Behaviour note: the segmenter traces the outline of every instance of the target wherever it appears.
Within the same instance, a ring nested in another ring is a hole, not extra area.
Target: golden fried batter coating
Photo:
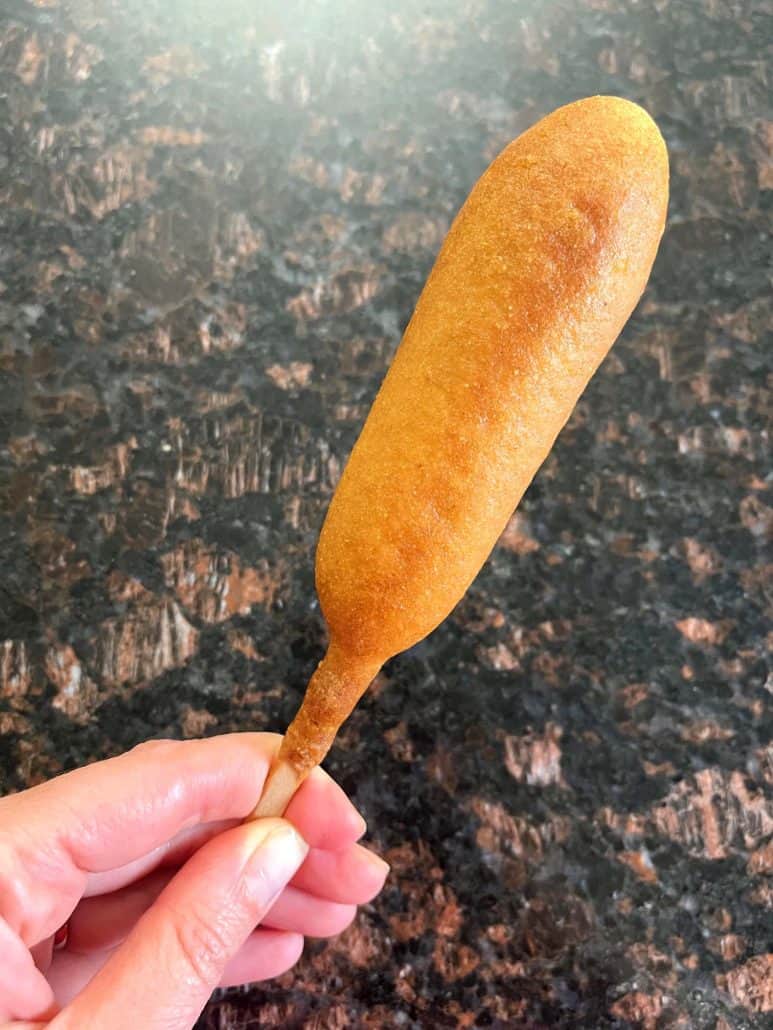
[[[321,533],[316,560],[317,590],[330,633],[330,649],[309,684],[303,705],[286,734],[278,759],[285,788],[267,789],[258,814],[281,812],[296,784],[324,757],[338,729],[384,660],[424,638],[455,607],[478,572],[588,382],[620,332],[644,290],[664,227],[668,194],[668,163],[665,145],[654,122],[640,107],[619,98],[593,97],[556,110],[508,146],[481,177],[453,223],[335,493]]]

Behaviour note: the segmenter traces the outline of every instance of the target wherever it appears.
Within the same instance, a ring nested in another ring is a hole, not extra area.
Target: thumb
[[[52,1023],[57,1027],[111,1026],[112,1030],[137,1029],[190,1030],[227,966],[302,863],[309,848],[289,823],[280,819],[262,819],[226,831],[205,845],[186,863],[136,925],[128,938],[77,998]]]

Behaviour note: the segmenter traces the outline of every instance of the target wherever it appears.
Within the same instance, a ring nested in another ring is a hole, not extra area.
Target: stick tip
[[[279,761],[271,768],[260,799],[254,810],[248,818],[253,819],[282,816],[300,784],[301,779],[294,768],[284,761]]]

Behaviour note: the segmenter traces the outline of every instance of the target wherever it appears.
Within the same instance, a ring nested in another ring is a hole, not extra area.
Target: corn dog
[[[328,652],[311,678],[302,706],[286,733],[255,816],[279,815],[308,772],[324,758],[339,728],[384,661],[425,637],[457,604],[480,569],[590,379],[619,334],[645,287],[664,227],[668,195],[668,160],[664,142],[653,120],[635,104],[614,97],[592,97],[554,111],[509,145],[481,177],[454,221],[333,497],[320,537],[316,559],[316,586],[330,635]]]

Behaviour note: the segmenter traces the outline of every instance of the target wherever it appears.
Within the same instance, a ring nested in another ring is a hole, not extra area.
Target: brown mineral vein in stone
[[[63,770],[61,760],[45,750],[41,750],[39,741],[36,734],[32,737],[24,737],[17,742],[16,748],[18,759],[17,773],[24,784],[25,788],[35,786],[60,774]]]
[[[492,925],[485,928],[485,936],[494,941],[495,945],[506,945],[513,939],[513,932],[512,927],[504,923],[493,923]]]
[[[532,649],[543,649],[546,645],[559,643],[570,639],[574,626],[568,619],[551,619],[531,628],[524,626],[514,626],[509,635],[510,645],[517,656],[522,657]]]
[[[433,892],[433,901],[437,910],[437,915],[433,925],[434,930],[442,937],[450,938],[456,937],[463,923],[463,916],[454,893],[450,887],[437,884]]]
[[[275,992],[260,1000],[260,1014],[257,1026],[254,1017],[244,1010],[244,1005],[229,1001],[227,997],[218,1003],[214,1011],[215,1022],[206,1022],[207,1029],[215,1027],[219,1030],[255,1030],[259,1027],[282,1028],[301,1028],[311,1030],[347,1030],[351,1025],[349,1014],[343,1003],[336,1003],[319,991],[315,990],[313,1008],[309,1009],[307,1001],[304,1005],[303,992],[289,991],[294,985],[294,979],[286,975],[271,982]],[[299,1022],[299,1012],[304,1013]],[[287,995],[282,994],[283,989],[287,991]]]
[[[105,536],[112,536],[117,530],[118,521],[116,512],[112,511],[105,511],[97,513],[96,519]]]
[[[751,905],[759,906],[773,911],[773,881],[767,879],[757,885],[748,892],[745,897]]]
[[[121,143],[103,151],[95,158],[77,157],[64,170],[53,177],[53,188],[60,197],[67,213],[72,216],[85,211],[98,221],[129,203],[138,203],[150,197],[156,187],[151,180],[148,169],[148,151],[140,146]]]
[[[330,179],[328,169],[321,161],[317,160],[306,154],[295,154],[291,159],[288,165],[288,173],[292,176],[300,179],[321,189],[327,189]]]
[[[754,149],[757,156],[758,189],[763,190],[773,190],[773,121],[761,118],[757,124]]]
[[[380,172],[370,173],[359,171],[348,166],[341,173],[338,185],[338,191],[341,198],[345,203],[357,203],[369,206],[378,206],[381,202],[387,183],[386,177]]]
[[[692,854],[711,859],[724,859],[739,836],[746,848],[753,847],[773,831],[773,803],[760,793],[751,793],[741,772],[713,768],[702,770],[693,777],[677,785],[663,802],[653,808],[649,818],[656,831],[683,845]]]
[[[84,724],[89,721],[98,701],[98,688],[85,672],[80,660],[71,646],[55,642],[47,649],[45,659],[45,672],[48,679],[56,689],[56,694],[52,700],[52,706],[62,712],[78,724]]]
[[[644,970],[654,978],[659,986],[672,990],[678,984],[678,977],[672,959],[666,954],[658,949],[650,940],[651,931],[647,931],[648,940],[635,942],[626,950],[626,954],[638,969]]]
[[[489,629],[502,629],[507,623],[501,610],[492,606],[486,606],[481,609],[477,604],[469,603],[469,599],[464,599],[455,611],[460,624],[469,632],[482,633]]]
[[[723,620],[716,623],[703,618],[693,617],[688,617],[676,622],[675,626],[684,637],[692,643],[699,644],[719,645],[724,642],[734,624],[731,620]]]
[[[626,994],[615,1002],[610,1008],[611,1015],[620,1020],[634,1024],[642,1030],[657,1030],[658,1024],[663,1008],[663,1001],[660,994],[648,994],[641,991],[633,991]]]
[[[333,417],[336,421],[356,423],[358,424],[364,421],[368,413],[369,408],[368,405],[359,403],[340,403],[335,405],[333,412]]]
[[[302,498],[298,495],[287,498],[283,506],[283,514],[285,522],[294,529],[297,530],[301,524]]]
[[[44,421],[50,417],[56,417],[66,414],[75,422],[82,420],[87,421],[101,410],[101,402],[92,386],[85,383],[70,389],[59,389],[54,392],[40,392],[33,394],[30,400],[30,406],[33,414]]]
[[[517,781],[539,786],[557,785],[566,788],[567,786],[561,771],[561,753],[560,742],[563,732],[562,727],[549,722],[542,734],[530,733],[520,737],[506,735],[504,740],[505,756],[505,765],[508,771]]]
[[[522,556],[540,549],[540,543],[531,535],[531,528],[527,517],[517,511],[510,519],[498,542],[505,549]]]
[[[760,774],[765,782],[773,787],[773,744],[770,744],[765,747],[758,749],[755,753],[755,759],[759,766]]]
[[[633,683],[619,689],[617,693],[622,701],[625,708],[630,710],[634,708],[649,696],[649,685],[641,683]]]
[[[771,298],[769,292],[764,293],[736,306],[730,310],[719,308],[711,313],[710,317],[712,325],[716,326],[735,339],[745,343],[757,343],[769,321],[771,310]],[[765,489],[762,485],[757,489]]]
[[[247,633],[236,629],[231,629],[227,635],[227,639],[229,646],[232,650],[242,654],[247,659],[258,662],[263,661],[264,657],[258,652],[252,639]]]
[[[542,858],[546,847],[563,842],[569,837],[570,820],[563,816],[554,816],[539,824],[534,824],[521,817],[512,816],[500,803],[473,797],[468,806],[481,823],[476,835],[476,840],[481,850],[488,854],[501,857],[509,854],[530,862],[537,862]]]
[[[687,537],[681,541],[680,550],[690,569],[697,584],[701,584],[709,577],[715,574],[721,567],[722,561],[718,553],[713,547],[703,544],[695,538]]]
[[[125,358],[134,363],[142,362],[161,363],[174,366],[197,363],[209,355],[231,352],[243,346],[246,329],[246,307],[241,303],[233,301],[223,303],[214,310],[202,307],[195,297],[186,296],[173,311],[150,328],[132,335],[124,346]],[[164,255],[156,252],[166,244],[153,239],[154,227],[148,226],[143,230],[148,239],[139,238],[126,242],[126,256],[131,259],[139,253],[144,261],[149,254],[152,260],[165,261]],[[227,271],[233,272],[231,259],[217,250],[218,274],[219,279],[228,279]],[[188,274],[182,265],[179,270],[179,282],[183,282]]]
[[[177,453],[177,466],[174,476],[175,483],[195,495],[210,491],[229,499],[254,493],[271,494],[319,485],[328,493],[339,479],[341,464],[325,439],[313,437],[309,428],[292,420],[256,413],[248,416],[213,415],[192,426],[183,427],[171,435],[171,445]]]
[[[27,694],[32,682],[32,672],[28,647],[23,641],[5,640],[0,643],[0,696],[9,699],[22,697]]]
[[[266,375],[281,389],[286,391],[295,388],[306,388],[309,384],[313,366],[308,362],[291,361],[287,366],[276,364],[269,366],[266,370]]]
[[[754,956],[742,965],[731,970],[725,975],[717,975],[715,979],[718,987],[728,992],[735,1003],[753,1012],[767,1013],[773,1011],[773,953]]]
[[[350,1011],[346,1003],[328,998],[325,1002],[324,1007],[318,1014],[318,1018],[313,1019],[321,1030],[349,1030],[351,1023]],[[290,1020],[271,1025],[281,1026],[292,1026],[292,1018]]]
[[[36,33],[31,33],[25,40],[15,69],[17,77],[27,86],[31,86],[37,80],[40,68],[45,56]]]
[[[691,378],[689,382],[689,387],[691,391],[702,405],[706,405],[719,398],[714,389],[713,379],[710,374],[706,372],[700,372]]]
[[[152,125],[143,127],[138,134],[138,139],[143,145],[154,146],[159,145],[173,147],[180,146],[184,147],[191,146],[198,146],[208,141],[208,136],[200,130],[189,130],[177,127],[165,125]]]
[[[196,409],[202,414],[213,412],[220,412],[233,407],[244,399],[243,391],[239,390],[228,391],[200,390],[196,396]],[[179,424],[176,428],[180,428]]]
[[[380,287],[383,270],[379,265],[367,264],[360,267],[354,267],[336,272],[328,279],[319,279],[314,286],[303,289],[299,294],[287,302],[286,309],[300,321],[315,320],[324,317],[343,315],[359,308],[372,300],[377,294]]]
[[[735,735],[733,730],[728,727],[724,727],[712,721],[704,719],[690,723],[680,729],[679,734],[684,741],[696,744],[714,740],[729,740]]]
[[[184,706],[180,717],[180,721],[183,732],[183,736],[187,738],[196,738],[202,736],[208,728],[217,725],[218,721],[216,716],[205,710],[201,709],[194,709],[189,705]]]
[[[739,512],[741,521],[751,534],[761,540],[773,537],[773,508],[768,506],[754,494],[746,496],[740,503]]]
[[[521,665],[518,659],[504,642],[500,642],[490,647],[478,649],[478,655],[483,662],[491,668],[497,671],[513,671],[521,669]]]
[[[334,266],[347,260],[346,248],[334,246],[343,242],[350,229],[350,223],[343,217],[327,212],[313,214],[299,223],[292,234],[282,256],[289,267],[303,269],[308,268],[308,255],[314,253],[325,254],[327,265]],[[350,347],[353,341],[348,339],[346,344]],[[352,355],[347,355],[349,361]]]
[[[200,540],[194,538],[160,558],[167,584],[175,593],[182,606],[204,622],[213,623],[220,622],[236,614],[247,614],[255,604],[270,608],[275,599],[282,580],[282,568],[279,564],[272,570],[265,561],[262,568],[243,568],[237,555],[230,552],[220,552],[207,546]]]
[[[707,948],[714,954],[721,958],[726,962],[734,961],[745,953],[747,946],[746,940],[740,935],[731,933],[709,938],[707,942]]]
[[[598,812],[596,817],[601,824],[614,831],[628,837],[642,837],[647,831],[647,820],[645,816],[637,813],[628,813],[622,814],[616,813],[610,806],[605,806]]]
[[[117,509],[116,530],[130,547],[140,550],[159,544],[165,537],[170,515],[170,500],[168,488],[142,479],[135,479],[131,484],[131,489],[128,497],[124,497],[121,504]]]
[[[508,958],[504,958],[487,962],[485,968],[494,977],[499,978],[505,982],[512,982],[515,978],[527,976],[529,972],[527,962],[520,960],[515,960]]]
[[[643,759],[642,766],[647,776],[673,776],[676,772],[676,768],[672,763],[668,761],[661,763],[655,763]]]
[[[621,853],[617,856],[620,861],[631,869],[638,878],[647,883],[656,883],[658,879],[656,871],[648,852],[644,849],[636,851],[626,851]]]
[[[24,736],[28,737],[32,730],[32,725],[27,717],[19,712],[12,710],[7,710],[0,709],[0,736],[7,735],[12,733],[18,736]],[[0,691],[0,699],[4,695]]]
[[[214,352],[223,352],[227,353],[243,346],[246,327],[246,308],[241,304],[230,304],[227,310],[223,309],[214,315],[203,318],[198,324],[198,336],[202,355],[208,355]]]
[[[733,924],[733,917],[731,912],[723,906],[711,912],[706,919],[706,924],[709,928],[719,932],[729,931]]]
[[[446,234],[449,225],[444,219],[433,217],[417,211],[406,211],[399,214],[383,231],[383,244],[387,252],[395,251],[414,254],[418,250],[436,251]]]
[[[46,522],[30,521],[27,538],[31,549],[40,568],[45,589],[47,596],[56,596],[69,589],[71,585],[89,575],[91,571],[89,564],[85,559],[75,557],[76,545],[72,540]]]
[[[426,774],[453,797],[455,795],[458,784],[458,774],[453,752],[441,742],[434,753],[426,761]]]
[[[197,630],[189,623],[176,603],[166,599],[153,597],[132,605],[125,615],[102,623],[97,634],[95,666],[102,680],[108,687],[151,680],[166,670],[183,665],[197,651],[199,634]]]
[[[461,945],[457,942],[448,940],[442,936],[437,936],[433,950],[433,964],[435,969],[447,983],[452,983],[466,976],[478,967],[481,961],[480,956],[472,949],[466,945]]]
[[[126,442],[118,444],[108,449],[104,462],[89,466],[75,466],[70,468],[70,486],[76,492],[83,495],[92,495],[102,490],[113,486],[125,478],[129,471],[133,452],[137,447],[137,440],[133,437]]]
[[[82,82],[90,78],[93,66],[104,59],[103,51],[99,47],[83,41],[74,33],[70,32],[64,37],[63,46],[65,65],[68,75],[77,82]]]
[[[370,1005],[357,1016],[358,1021],[357,1025],[365,1030],[383,1030],[393,1024],[395,1013],[394,1003]],[[459,1027],[467,1027],[470,1023],[460,1022]],[[321,1025],[319,1030],[325,1030]],[[353,1025],[351,1019],[349,1025]]]
[[[222,282],[228,282],[232,280],[235,273],[241,267],[255,254],[264,250],[266,246],[266,237],[262,228],[253,224],[247,214],[243,210],[221,215],[218,237],[215,244],[213,272],[216,278]]]
[[[189,46],[181,43],[159,53],[145,57],[142,66],[142,71],[154,86],[166,86],[175,78],[191,78],[204,71],[206,66],[200,55]]]
[[[17,75],[25,85],[32,86],[37,82],[41,67],[46,67],[46,79],[48,75],[48,68],[53,62],[57,73],[61,73],[77,82],[83,82],[89,78],[94,65],[103,59],[103,52],[92,44],[83,42],[74,32],[58,33],[53,36],[49,35],[42,44],[37,33],[32,32],[25,40],[15,70]],[[53,7],[59,5],[53,0],[36,0],[36,7]]]
[[[392,868],[391,883],[399,889],[401,908],[388,918],[391,932],[399,941],[403,942],[414,939],[430,931],[449,937],[455,936],[461,924],[461,914],[455,894],[449,886],[443,883],[443,872],[429,848],[420,840],[416,845],[406,843],[388,851],[384,856]]]
[[[702,456],[712,453],[739,456],[749,461],[758,461],[763,455],[769,445],[765,432],[757,433],[741,427],[725,426],[721,427],[695,427],[678,435],[678,449],[680,454],[694,454]]]
[[[378,968],[388,961],[390,953],[390,945],[384,927],[377,921],[369,918],[365,912],[360,912],[354,923],[329,945],[319,964],[321,975],[329,972],[330,959],[340,958],[345,965],[353,964],[358,969]]]
[[[41,293],[46,292],[50,292],[54,282],[64,274],[64,269],[63,265],[56,261],[41,261],[36,269],[35,276],[36,287]]]
[[[532,669],[543,678],[546,683],[552,687],[559,688],[565,685],[568,679],[569,661],[567,655],[548,650],[544,650],[534,656],[532,663]]]
[[[462,918],[456,897],[450,887],[436,882],[428,894],[418,890],[418,884],[401,880],[400,885],[407,902],[405,910],[389,917],[389,923],[392,935],[399,941],[403,943],[417,938],[427,931],[433,931],[441,937],[455,937],[460,927]],[[417,903],[421,894],[421,904]]]
[[[408,734],[405,722],[401,721],[391,728],[384,732],[384,737],[389,747],[391,753],[398,761],[411,762],[415,760],[415,753],[412,742]]]
[[[10,438],[7,445],[10,454],[15,464],[21,466],[34,463],[34,459],[46,453],[47,448],[46,444],[35,436],[31,434],[23,436],[15,436]]]
[[[773,839],[753,852],[749,858],[747,868],[750,874],[766,874],[773,875]]]
[[[112,599],[120,603],[124,603],[142,598],[146,601],[152,601],[154,596],[151,592],[147,590],[139,580],[124,573],[118,569],[114,569],[107,578],[106,584],[107,592]]]
[[[773,562],[754,567],[743,569],[738,576],[745,593],[752,599],[764,606],[768,612],[773,611]]]

